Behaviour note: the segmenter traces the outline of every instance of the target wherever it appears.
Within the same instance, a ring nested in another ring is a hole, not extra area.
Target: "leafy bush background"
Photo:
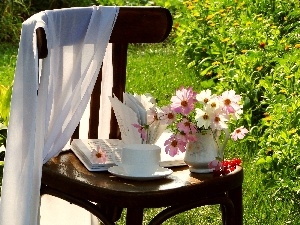
[[[264,183],[267,188],[274,189],[275,197],[283,196],[287,199],[293,198],[299,202],[300,192],[300,153],[299,149],[300,121],[300,103],[299,99],[300,87],[299,54],[300,54],[299,25],[300,12],[299,7],[299,1],[292,0],[288,1],[262,0],[258,1],[249,0],[239,1],[194,1],[184,1],[181,8],[176,17],[176,36],[175,41],[189,68],[193,68],[201,81],[202,87],[212,88],[220,92],[226,89],[233,89],[244,96],[244,120],[243,124],[251,130],[251,136],[247,139],[248,150],[252,154],[257,154],[257,162],[265,176]]]

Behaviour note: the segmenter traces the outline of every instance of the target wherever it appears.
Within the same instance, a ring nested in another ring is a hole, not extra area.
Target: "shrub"
[[[258,155],[258,163],[264,175],[265,186],[270,188],[278,200],[284,194],[289,200],[293,198],[299,199],[300,191],[300,163],[299,140],[300,114],[298,110],[300,106],[299,96],[300,78],[299,64],[298,60],[300,55],[299,28],[300,9],[298,0],[281,1],[267,0],[254,1],[250,0],[204,1],[193,0],[183,2],[181,11],[177,14],[175,43],[186,61],[188,67],[195,70],[203,88],[215,89],[219,92],[231,88],[245,96],[243,125],[252,129],[248,141],[248,151]]]
[[[260,82],[267,75],[271,73],[278,64],[278,59],[284,55],[288,46],[293,46],[296,42],[296,30],[298,30],[296,23],[299,13],[298,1],[276,1],[229,1],[199,1],[196,0],[183,2],[182,9],[176,17],[176,36],[175,41],[179,50],[183,55],[189,68],[193,68],[197,73],[199,78],[202,82],[203,88],[213,88],[220,92],[232,87],[236,92],[245,94],[244,112],[244,125],[251,127],[260,127],[264,112],[268,104],[263,102],[264,88]],[[262,134],[263,130],[259,130],[258,135]]]
[[[21,0],[17,1],[5,0],[0,2],[0,30],[1,28],[0,37],[0,42],[18,42],[20,34],[20,30],[22,21],[26,18],[27,18],[29,14],[29,10],[25,3]]]
[[[300,74],[299,65],[300,49],[295,48],[282,58],[277,60],[279,64],[274,70],[266,79],[261,81],[262,84],[265,88],[264,102],[269,105],[266,109],[265,118],[263,119],[264,133],[260,140],[260,147],[259,158],[256,164],[261,166],[261,170],[265,175],[265,185],[271,189],[275,189],[274,192],[289,199],[295,195],[299,205],[300,193],[300,153],[299,149],[300,143],[300,100],[299,96],[300,90]]]
[[[7,131],[7,127],[9,118],[9,112],[11,95],[12,91],[12,87],[8,87],[8,88],[1,85],[0,86],[0,147],[6,144]],[[1,161],[1,157],[0,155],[0,159]]]

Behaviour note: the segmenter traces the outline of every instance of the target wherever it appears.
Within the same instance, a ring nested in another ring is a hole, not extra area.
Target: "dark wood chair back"
[[[172,27],[172,18],[170,13],[167,9],[159,7],[121,7],[109,41],[112,45],[113,80],[113,87],[112,91],[118,99],[122,100],[123,91],[125,91],[126,77],[127,51],[129,43],[158,43],[164,41],[168,36]],[[92,95],[91,94],[90,108],[89,129],[88,138],[93,139],[98,139],[98,133],[100,101],[102,74],[102,70],[100,70]],[[41,28],[37,28],[37,40],[38,54],[39,58],[46,58],[48,53],[46,36],[45,31]],[[111,112],[110,131],[109,138],[120,138],[120,132],[118,128],[118,124],[113,112]],[[79,123],[71,139],[79,138]]]

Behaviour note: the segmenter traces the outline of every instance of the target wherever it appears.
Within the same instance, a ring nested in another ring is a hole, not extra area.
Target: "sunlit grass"
[[[18,45],[15,45],[5,43],[1,43],[0,46],[0,84],[7,86],[11,85],[13,80],[16,62]]]
[[[128,73],[127,84],[126,89],[128,92],[141,94],[142,93],[149,93],[156,97],[159,105],[164,105],[168,104],[171,97],[175,92],[175,90],[182,86],[193,86],[194,89],[199,89],[200,82],[199,81],[192,70],[187,70],[182,58],[176,51],[175,47],[169,44],[155,44],[149,45],[137,45],[129,47],[129,53],[127,73]]]

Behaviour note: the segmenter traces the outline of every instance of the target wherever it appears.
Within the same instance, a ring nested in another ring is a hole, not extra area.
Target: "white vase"
[[[189,142],[186,147],[186,151],[184,159],[185,163],[188,165],[191,172],[200,173],[209,173],[213,171],[213,169],[209,169],[208,166],[209,163],[214,160],[218,157],[223,159],[223,154],[225,146],[229,138],[229,134],[228,130],[225,130],[225,134],[224,138],[223,143],[220,143],[219,139],[221,132],[219,131],[213,132],[211,129],[203,131],[196,133],[197,139],[195,142]]]

